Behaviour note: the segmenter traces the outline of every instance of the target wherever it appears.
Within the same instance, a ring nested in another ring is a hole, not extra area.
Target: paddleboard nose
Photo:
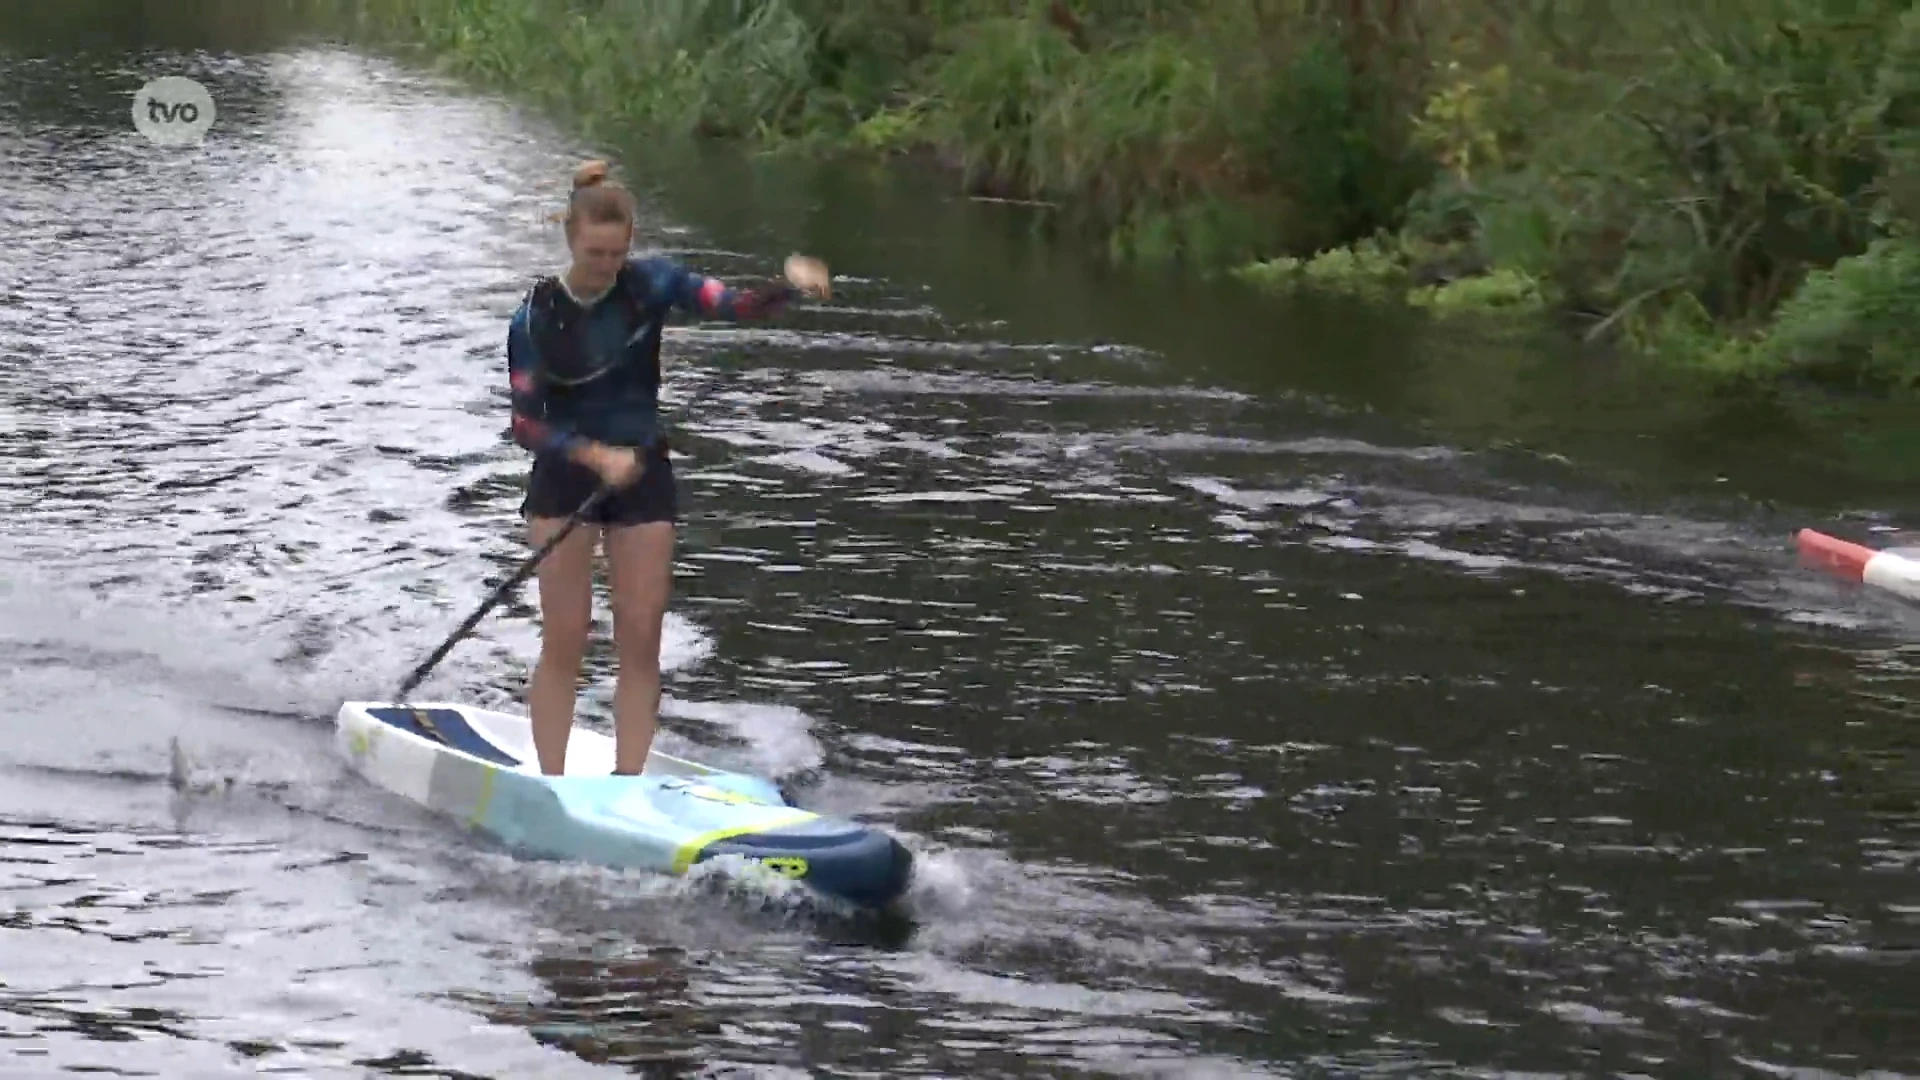
[[[773,872],[802,882],[817,891],[868,908],[884,908],[903,895],[911,879],[914,862],[911,851],[890,834],[880,830],[863,828],[824,834],[810,830],[772,830],[735,836],[709,844],[696,861],[729,854],[755,860]]]

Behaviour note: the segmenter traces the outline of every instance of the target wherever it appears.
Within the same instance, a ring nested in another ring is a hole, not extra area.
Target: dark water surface
[[[44,46],[0,57],[0,691],[0,1074],[571,1076],[635,1070],[658,1075],[1887,1075],[1920,1073],[1920,830],[1915,829],[1912,617],[1794,568],[1783,540],[1810,515],[1848,511],[1856,530],[1897,516],[1836,503],[1812,511],[1815,472],[1759,487],[1752,459],[1697,460],[1671,475],[1630,472],[1660,454],[1629,446],[1607,464],[1491,450],[1435,431],[1544,431],[1581,412],[1577,385],[1501,385],[1497,363],[1348,311],[1292,311],[1214,290],[1125,280],[1023,237],[1006,210],[938,199],[914,181],[625,148],[651,181],[642,241],[739,282],[773,273],[789,249],[820,251],[842,276],[834,302],[771,326],[682,328],[669,339],[672,401],[693,404],[664,748],[783,777],[810,805],[886,823],[921,853],[905,942],[807,921],[776,897],[716,899],[710,884],[515,861],[348,778],[327,745],[339,701],[383,694],[522,554],[514,517],[524,459],[505,439],[504,322],[529,277],[562,258],[551,213],[582,147],[540,119],[349,52],[79,54]],[[531,592],[483,624],[428,683],[431,694],[516,706],[537,639]],[[223,113],[200,150],[156,150],[128,128],[126,98],[144,77],[178,71],[208,82]],[[175,735],[204,776],[235,778],[222,794],[176,795],[165,781]],[[582,722],[605,727],[611,678],[601,655]]]

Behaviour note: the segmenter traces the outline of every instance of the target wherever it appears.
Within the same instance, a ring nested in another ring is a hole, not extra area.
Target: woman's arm
[[[793,301],[806,294],[791,283],[770,286],[763,289],[746,289],[730,286],[720,279],[700,274],[662,256],[635,260],[635,265],[654,285],[655,295],[662,296],[674,307],[690,315],[738,322],[771,317],[780,313]]]
[[[777,315],[801,293],[790,285],[772,287],[762,290],[739,289],[728,285],[716,278],[685,271],[687,285],[682,287],[691,290],[691,297],[685,301],[676,297],[677,304],[690,313],[734,321],[744,321]]]
[[[529,296],[516,310],[510,322],[507,341],[507,355],[510,386],[511,431],[514,443],[534,453],[558,452],[571,457],[587,441],[566,426],[549,421],[546,417],[545,398],[535,374],[537,355],[530,330],[531,300]]]

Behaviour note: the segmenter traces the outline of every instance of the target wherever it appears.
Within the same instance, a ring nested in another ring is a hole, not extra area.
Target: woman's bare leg
[[[574,713],[578,678],[591,627],[592,591],[592,562],[599,528],[582,524],[540,563],[537,577],[542,626],[541,652],[528,691],[533,739],[542,774],[562,775]],[[537,549],[558,531],[567,519],[535,519],[530,522],[530,541]]]
[[[675,532],[673,523],[662,521],[608,529],[606,544],[610,563],[615,634],[620,659],[614,703],[616,734],[616,773],[640,774],[648,757],[656,729],[661,692],[660,655],[663,622],[671,587],[671,563]]]

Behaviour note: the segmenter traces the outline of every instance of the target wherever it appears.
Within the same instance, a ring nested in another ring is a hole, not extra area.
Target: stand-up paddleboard
[[[379,785],[528,853],[680,875],[706,859],[735,854],[820,892],[867,908],[884,908],[905,892],[913,862],[907,848],[882,831],[792,807],[765,778],[719,770],[653,750],[641,777],[613,776],[614,739],[576,726],[570,737],[564,776],[544,776],[539,772],[528,718],[459,704],[346,702],[337,713],[336,743],[356,771]]]
[[[1796,536],[1797,549],[1803,562],[1824,569],[1841,578],[1886,591],[1911,602],[1920,602],[1920,558],[1894,551],[1881,551],[1833,537],[1811,529],[1802,529]]]

